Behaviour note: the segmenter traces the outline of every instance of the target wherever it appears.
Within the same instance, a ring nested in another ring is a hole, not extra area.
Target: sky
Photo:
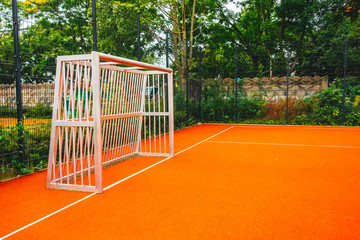
[[[235,5],[237,4],[233,3],[229,3],[225,6],[230,10],[231,10],[235,12],[239,12],[240,10],[240,8]]]

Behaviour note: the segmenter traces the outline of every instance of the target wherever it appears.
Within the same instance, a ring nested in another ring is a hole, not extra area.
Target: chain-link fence
[[[1,1],[0,6],[0,104],[0,155],[1,179],[7,178],[33,171],[43,169],[47,164],[47,160],[52,111],[53,93],[54,89],[53,82],[55,72],[56,56],[90,52],[93,47],[91,13],[91,1],[80,0],[74,1],[12,1]]]
[[[201,122],[284,124],[311,125],[337,125],[356,126],[360,125],[360,72],[360,39],[356,37],[344,38],[345,34],[326,36],[320,36],[317,40],[299,41],[283,41],[269,49],[265,48],[257,52],[246,51],[240,44],[233,43],[233,47],[226,46],[222,48],[222,59],[205,44],[193,43],[193,50],[186,74],[179,72],[169,60],[176,61],[173,34],[160,33],[159,41],[163,41],[161,47],[153,43],[144,46],[143,42],[151,42],[153,37],[146,22],[139,25],[138,11],[129,11],[122,5],[109,0],[94,1],[88,0],[25,0],[5,0],[0,2],[0,156],[1,180],[46,167],[48,154],[55,72],[56,56],[87,53],[97,50],[132,59],[145,58],[139,53],[160,52],[158,56],[152,55],[146,59],[157,60],[175,69],[174,83],[175,127],[179,128]],[[126,33],[118,26],[128,26]],[[181,62],[180,66],[185,66],[186,62]],[[183,51],[177,58],[183,57]],[[166,45],[165,38],[169,41]]]
[[[356,126],[360,125],[360,110],[358,105],[360,98],[360,83],[359,79],[360,63],[359,59],[360,53],[360,38],[346,38],[338,37],[321,44],[310,44],[306,46],[293,42],[284,42],[283,52],[275,56],[264,55],[246,56],[257,63],[249,61],[251,65],[244,66],[244,55],[236,57],[236,51],[234,47],[233,58],[228,60],[238,62],[237,69],[222,76],[205,78],[200,77],[207,73],[208,69],[201,69],[201,61],[200,54],[196,56],[197,60],[190,69],[189,88],[189,96],[187,100],[184,92],[179,89],[175,98],[175,106],[182,111],[182,120],[190,124],[198,121],[205,122],[226,122],[249,123],[282,124],[309,125],[335,125]],[[188,114],[185,113],[188,105]],[[235,83],[235,74],[237,79]]]

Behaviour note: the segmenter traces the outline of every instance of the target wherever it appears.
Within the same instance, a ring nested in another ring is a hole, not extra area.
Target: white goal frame
[[[95,51],[89,54],[56,57],[57,61],[50,145],[48,162],[47,183],[47,188],[103,193],[103,167],[136,156],[155,156],[174,157],[174,125],[173,102],[173,75],[171,69],[101,53]]]

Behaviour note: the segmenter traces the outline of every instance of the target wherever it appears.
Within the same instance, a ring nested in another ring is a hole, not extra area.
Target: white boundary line
[[[12,232],[0,238],[0,240],[6,239],[7,238],[19,232],[36,224],[64,210],[91,197],[96,195],[96,193],[93,193],[89,195],[64,207],[58,210],[39,219],[31,223]],[[119,181],[104,188],[104,192],[105,191],[129,179],[151,168],[155,167],[155,166],[164,162],[172,158],[168,157],[158,162],[127,177]],[[210,139],[215,137],[224,132],[229,130],[234,127],[232,126],[216,134],[212,135],[212,136],[193,145],[187,148],[176,153],[175,156],[184,152]]]
[[[153,167],[166,161],[172,157],[168,157],[150,166],[123,179],[113,184],[109,185],[109,186],[104,188],[104,191],[109,189],[128,179],[133,177]],[[208,138],[193,145],[185,149],[180,151],[173,155],[175,155],[175,156],[184,152],[204,142],[205,142],[210,139],[213,138],[218,135],[234,127],[232,126],[228,128]]]
[[[23,230],[30,227],[35,224],[40,222],[58,213],[68,208],[93,196],[97,194],[95,193],[93,193],[83,198],[68,205],[48,215],[33,222],[25,226],[14,231],[9,234],[2,237],[0,239],[1,240],[5,239]]]
[[[345,148],[356,149],[360,149],[360,146],[346,146],[328,145],[317,145],[299,144],[291,144],[273,143],[266,143],[248,142],[237,142],[219,141],[207,141],[205,142],[212,143],[218,143],[231,144],[235,144],[254,145],[268,145],[283,146],[287,146],[306,147],[315,147],[334,148]]]

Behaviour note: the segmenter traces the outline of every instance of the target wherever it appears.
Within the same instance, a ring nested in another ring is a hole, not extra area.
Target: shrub
[[[351,111],[346,114],[346,121],[345,125],[352,126],[359,126],[360,124],[360,95],[356,95],[354,98],[354,100],[351,107],[352,107]]]
[[[16,118],[17,116],[17,111],[16,107],[9,105],[3,105],[1,106],[0,107],[0,116],[3,118]]]
[[[266,120],[272,120],[282,122],[286,122],[286,99],[276,99],[278,100],[272,99],[274,100],[267,100],[264,105],[263,110],[263,119]],[[288,119],[290,123],[294,124],[298,124],[300,123],[296,122],[300,117],[300,116],[307,115],[309,111],[310,107],[311,106],[304,101],[304,100],[292,98],[289,98],[288,103]]]
[[[309,123],[312,125],[337,125],[341,124],[342,96],[341,89],[330,87],[322,92],[305,99],[306,103],[310,105],[309,113],[307,118],[303,117],[301,122],[304,124]]]
[[[238,119],[241,121],[249,120],[250,119],[261,118],[263,117],[266,110],[265,104],[266,104],[265,100],[262,96],[257,96],[247,97],[243,95],[241,95],[238,100]]]
[[[280,99],[276,100],[267,100],[263,108],[264,115],[264,119],[267,120],[285,120],[286,104],[286,99]],[[290,102],[289,100],[289,104],[290,106]]]
[[[45,168],[47,164],[47,161],[50,137],[50,131],[51,122],[29,124],[24,127],[20,124],[16,124],[16,126],[0,127],[0,149],[1,154],[0,159],[0,175],[1,173],[0,179],[4,179],[13,177],[19,174],[25,174]],[[25,157],[25,162],[21,163],[19,156],[19,133],[22,131],[24,141]]]
[[[24,115],[28,118],[50,118],[52,115],[52,109],[50,105],[49,104],[39,103],[35,103],[37,104],[33,107],[24,108]]]
[[[197,122],[196,117],[197,115],[195,114],[198,108],[199,107],[195,105],[190,103],[189,106],[189,117],[190,117],[188,121],[186,119],[186,100],[185,93],[181,91],[177,91],[177,92],[174,96],[174,126],[175,130],[185,128],[186,126],[193,125]]]
[[[175,95],[174,96],[174,109],[179,110],[177,111],[185,110],[186,108],[186,97],[184,92],[182,91],[177,91]]]
[[[52,109],[49,103],[36,103],[36,105],[31,107],[27,106],[23,106],[23,115],[27,118],[51,118],[52,114]],[[0,115],[1,117],[12,118],[17,118],[17,111],[16,106],[6,105],[2,105],[4,106],[0,106]]]

